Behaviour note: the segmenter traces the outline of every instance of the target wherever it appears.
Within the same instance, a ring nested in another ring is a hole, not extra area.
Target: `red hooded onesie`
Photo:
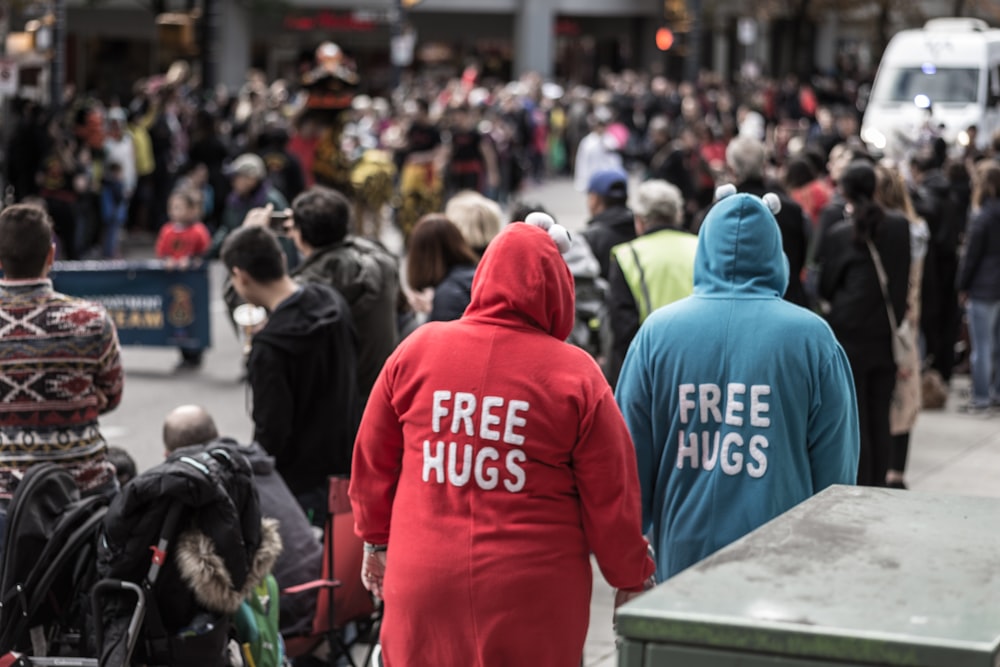
[[[617,588],[639,591],[655,569],[641,531],[640,499],[635,456],[626,426],[599,368],[585,352],[564,342],[574,321],[573,277],[550,237],[538,227],[513,223],[490,243],[473,282],[471,304],[459,321],[426,324],[406,339],[387,361],[373,389],[356,439],[350,492],[358,534],[367,542],[388,545],[384,587],[383,656],[386,667],[519,667],[535,665],[575,667],[580,664],[589,618],[592,576],[589,555],[593,552],[607,580]]]

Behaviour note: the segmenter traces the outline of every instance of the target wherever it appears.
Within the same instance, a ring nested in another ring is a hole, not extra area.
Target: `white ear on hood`
[[[724,184],[717,187],[715,191],[715,201],[717,202],[725,198],[736,194],[738,192],[734,184]]]
[[[770,210],[773,215],[777,215],[781,210],[781,201],[777,194],[770,192],[763,195],[761,199],[766,207]],[[717,187],[715,191],[715,203],[727,197],[737,194],[737,188],[732,184],[724,184]]]
[[[571,244],[571,236],[569,231],[564,227],[556,223],[550,215],[540,212],[532,212],[526,216],[524,223],[538,227],[547,232],[555,243],[561,254],[565,254],[570,250]]]
[[[776,193],[770,192],[763,195],[762,199],[764,203],[773,215],[777,215],[781,210],[782,207],[780,199]]]

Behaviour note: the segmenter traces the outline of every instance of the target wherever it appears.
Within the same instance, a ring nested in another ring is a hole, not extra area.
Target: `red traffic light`
[[[674,42],[674,34],[668,27],[660,27],[656,33],[655,40],[657,48],[662,51],[666,51],[671,48]]]

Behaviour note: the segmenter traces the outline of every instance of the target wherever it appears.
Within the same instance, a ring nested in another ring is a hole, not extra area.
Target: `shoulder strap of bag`
[[[892,333],[897,330],[897,322],[891,302],[888,290],[888,279],[881,261],[880,256],[870,238],[866,243],[874,264],[880,285],[885,306]]]

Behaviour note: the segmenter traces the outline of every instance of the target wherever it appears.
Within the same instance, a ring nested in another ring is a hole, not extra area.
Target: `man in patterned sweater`
[[[114,492],[117,488],[114,466],[107,460],[107,446],[98,428],[98,416],[115,408],[121,399],[124,378],[115,326],[102,306],[56,293],[47,277],[55,256],[51,220],[46,212],[35,206],[15,205],[0,211],[0,266],[5,274],[0,283],[0,549],[2,553],[6,506],[26,469],[35,463],[54,462],[69,468],[84,495]]]

